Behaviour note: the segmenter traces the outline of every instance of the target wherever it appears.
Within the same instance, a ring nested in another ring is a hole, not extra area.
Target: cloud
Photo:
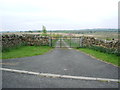
[[[99,27],[108,28],[117,28],[117,24],[118,20],[117,21],[118,13],[117,9],[118,7],[118,1],[120,0],[1,0],[0,3],[0,8],[2,20],[2,28],[5,30],[16,30],[20,28],[21,30],[25,30],[29,29],[28,26],[31,29],[35,29],[42,28],[40,27],[44,24],[49,29],[71,29],[90,28],[95,28]]]

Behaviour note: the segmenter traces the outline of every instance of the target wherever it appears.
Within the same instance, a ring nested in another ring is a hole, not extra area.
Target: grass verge
[[[51,47],[47,46],[22,46],[22,47],[15,49],[5,52],[2,53],[2,57],[0,58],[4,59],[17,58],[30,56],[41,55],[47,52],[52,49]]]
[[[80,48],[79,50],[88,54],[96,58],[101,60],[112,64],[118,66],[120,66],[118,59],[119,61],[120,59],[120,57],[113,54],[109,54],[97,51],[93,50],[94,49],[84,48]]]

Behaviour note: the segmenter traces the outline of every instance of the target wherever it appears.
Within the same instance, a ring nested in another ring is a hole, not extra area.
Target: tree
[[[43,25],[42,30],[43,34],[46,34],[47,32],[45,25],[44,27]]]
[[[34,31],[29,30],[28,32],[32,33]]]

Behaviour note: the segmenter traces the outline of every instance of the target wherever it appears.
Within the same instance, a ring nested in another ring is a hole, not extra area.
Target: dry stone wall
[[[15,34],[10,35],[8,34],[3,34],[2,36],[1,43],[2,41],[2,45],[1,45],[3,50],[9,48],[15,47],[16,46],[27,45],[31,46],[36,45],[36,46],[45,45],[49,45],[50,41],[49,43],[49,37],[40,36],[38,33],[38,35],[36,34],[23,34],[19,35]],[[98,46],[110,49],[119,50],[120,48],[120,43],[119,39],[118,41],[113,40],[111,41],[100,40],[93,37],[81,37],[82,41],[81,39],[81,45],[84,46],[88,46],[86,47],[93,46]]]
[[[2,37],[2,49],[12,48],[13,47],[21,45],[27,45],[31,46],[36,45],[36,46],[45,45],[49,45],[49,37],[46,37],[38,35],[25,34],[19,35],[14,34],[10,35],[6,34],[3,34]]]
[[[93,37],[81,37],[82,39],[82,45],[85,46],[91,46],[95,45],[96,46],[100,46],[105,48],[114,49],[118,50],[120,47],[120,41],[119,40],[117,41],[114,40],[110,41],[103,40],[97,39]]]

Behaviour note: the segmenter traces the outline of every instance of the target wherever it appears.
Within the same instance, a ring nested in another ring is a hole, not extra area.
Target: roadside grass
[[[120,60],[120,56],[115,55],[113,54],[109,54],[98,51],[92,49],[86,48],[80,48],[79,50],[88,54],[94,57],[103,61],[108,62],[117,66],[120,66],[120,64],[118,60]]]
[[[11,50],[6,52],[2,52],[2,57],[0,57],[0,58],[5,59],[15,58],[26,57],[31,56],[40,55],[44,54],[52,49],[51,47],[47,46],[21,46],[20,48],[14,49]]]

